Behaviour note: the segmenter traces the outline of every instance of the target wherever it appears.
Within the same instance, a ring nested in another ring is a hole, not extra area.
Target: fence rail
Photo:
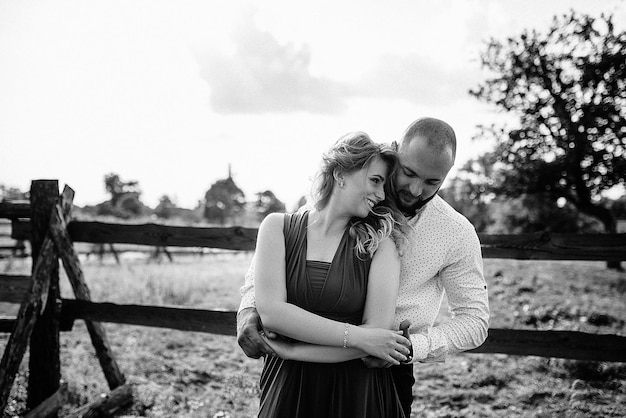
[[[257,228],[231,227],[220,228],[210,227],[187,227],[160,225],[151,223],[145,224],[119,224],[98,222],[71,221],[68,226],[68,231],[73,242],[98,243],[119,243],[158,246],[187,247],[205,247],[223,249],[248,251],[255,249]],[[479,234],[484,258],[495,258],[547,260],[622,261],[626,259],[626,234],[569,234],[542,232],[533,234],[503,235]],[[12,238],[18,240],[30,240],[30,223],[23,220],[12,221]]]
[[[70,299],[62,299],[61,328],[66,331],[71,330],[73,321],[79,319],[92,321],[165,328],[230,336],[235,336],[236,311],[208,310],[171,307],[136,305],[123,305],[105,302],[99,303]],[[490,328],[487,341],[477,349],[468,351],[468,353],[491,353],[561,358],[592,361],[626,362],[626,337],[608,334],[593,334],[574,331],[545,331]],[[5,319],[4,323],[0,322],[0,332],[7,332],[13,325],[12,321]]]

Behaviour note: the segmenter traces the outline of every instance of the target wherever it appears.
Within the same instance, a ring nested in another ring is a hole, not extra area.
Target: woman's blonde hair
[[[334,176],[335,172],[350,173],[368,166],[376,159],[383,161],[388,167],[387,181],[385,183],[385,195],[395,195],[393,188],[393,179],[398,166],[396,153],[390,146],[376,143],[364,132],[352,132],[343,136],[323,155],[320,168],[314,180],[311,195],[314,209],[320,210],[327,206],[336,183]],[[381,241],[392,235],[395,226],[405,222],[405,218],[397,208],[394,202],[386,198],[371,209],[367,217],[363,218],[354,217],[349,224],[349,233],[356,241],[355,251],[360,258],[373,256]]]

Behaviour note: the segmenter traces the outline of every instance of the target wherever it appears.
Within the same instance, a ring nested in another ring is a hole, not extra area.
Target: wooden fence
[[[52,179],[32,182],[30,204],[0,203],[0,218],[11,219],[11,237],[16,240],[30,240],[34,267],[31,276],[0,275],[0,301],[22,303],[17,319],[0,318],[0,332],[12,332],[0,366],[0,410],[4,410],[10,389],[26,346],[30,338],[29,407],[54,410],[62,400],[64,388],[59,382],[59,330],[71,330],[74,319],[85,320],[102,368],[112,391],[108,402],[98,401],[84,410],[113,410],[116,406],[129,401],[130,392],[111,352],[101,322],[129,324],[235,336],[236,311],[208,310],[91,302],[72,242],[103,244],[123,243],[162,247],[195,247],[247,251],[254,250],[257,229],[240,227],[212,228],[169,226],[154,224],[136,225],[70,221],[73,191],[68,188],[59,196],[58,183]],[[626,234],[565,234],[535,233],[516,235],[493,235],[479,234],[484,258],[502,258],[526,260],[569,260],[626,261]],[[626,362],[626,336],[595,334],[572,331],[541,331],[491,328],[485,344],[469,353],[499,353],[513,355],[527,355],[597,361]],[[60,299],[58,282],[58,257],[62,260],[77,299]]]

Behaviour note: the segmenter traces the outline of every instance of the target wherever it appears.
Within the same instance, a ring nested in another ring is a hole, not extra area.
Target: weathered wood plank
[[[257,229],[240,227],[218,228],[177,227],[153,224],[133,225],[112,224],[97,222],[72,222],[67,226],[73,242],[110,243],[121,243],[160,246],[189,247],[205,247],[247,251],[255,249]],[[484,258],[500,258],[544,260],[553,260],[626,261],[626,234],[557,234],[543,232],[531,234],[503,235],[479,234]],[[12,239],[29,239],[29,224],[22,221],[12,221]]]
[[[16,319],[15,317],[11,317],[4,316],[0,317],[0,333],[11,333],[15,327]]]
[[[59,389],[61,377],[60,364],[60,340],[59,336],[60,326],[59,306],[57,302],[60,298],[59,275],[59,263],[53,247],[51,255],[52,261],[48,272],[50,276],[49,281],[47,302],[41,316],[37,318],[30,336],[29,355],[29,366],[27,404],[28,408],[34,408],[54,393]],[[59,188],[57,180],[34,180],[31,184],[30,194],[31,204],[31,222],[33,230],[31,243],[33,262],[33,267],[39,259],[39,247],[46,242],[53,244],[49,236],[49,228],[51,215],[59,198]]]
[[[15,327],[16,321],[16,317],[2,316],[0,318],[0,333],[12,333]],[[72,331],[73,327],[73,319],[69,319],[61,318],[60,331]]]
[[[593,334],[571,331],[549,331],[490,329],[487,341],[480,347],[467,353],[497,353],[515,355],[531,355],[543,357],[550,357],[600,361],[626,362],[626,337],[614,335]],[[212,311],[150,306],[128,305],[119,305],[108,303],[93,303],[69,300],[63,300],[63,316],[70,318],[83,319],[87,318],[106,322],[167,328],[232,336],[236,336],[236,311]]]
[[[66,229],[66,225],[62,207],[57,205],[56,210],[53,214],[50,229],[51,234],[59,255],[62,261],[76,298],[82,300],[91,301],[91,295],[88,287],[85,281],[78,257],[75,252]],[[114,389],[119,386],[125,384],[125,378],[118,365],[108,341],[105,328],[100,323],[86,320],[85,323],[100,364],[110,389]],[[66,203],[72,199],[67,187],[64,191],[65,198],[63,199]]]
[[[79,418],[110,417],[128,405],[133,402],[132,386],[125,384],[115,389],[108,394],[102,394],[99,399],[72,412],[66,417],[70,418]]]
[[[471,353],[499,353],[513,355],[549,357],[593,361],[626,362],[626,337],[616,335],[600,334],[592,334],[574,331],[547,331],[503,329],[490,329],[486,342],[478,348],[468,352]]]
[[[30,201],[15,201],[13,202],[0,202],[0,218],[12,219],[23,218],[30,218],[31,214]]]
[[[38,406],[29,412],[24,418],[47,418],[56,415],[60,409],[67,400],[68,396],[68,385],[64,382],[57,391]]]
[[[21,303],[24,299],[31,286],[30,276],[22,275],[10,275],[0,274],[0,302],[17,303]]]
[[[50,239],[46,239],[41,247],[33,272],[30,291],[20,307],[13,329],[6,346],[0,365],[0,412],[5,410],[11,388],[30,339],[36,320],[46,305],[51,273],[57,262],[54,252],[54,245]]]
[[[218,228],[177,227],[153,224],[132,225],[107,224],[99,222],[73,222],[68,225],[68,230],[73,241],[78,242],[113,243],[124,243],[159,246],[172,246],[205,247],[240,250],[250,250],[254,248],[256,241],[257,229],[240,227]]]
[[[154,306],[130,305],[120,305],[112,303],[98,303],[68,299],[62,299],[62,316],[66,318],[83,319],[95,321],[166,328],[234,336],[236,335],[236,311],[208,310]]]
[[[256,243],[257,228],[233,227],[220,228],[214,227],[184,227],[153,224],[130,225],[126,224],[115,224],[99,222],[83,222],[73,221],[68,224],[68,231],[73,242],[106,243],[123,243],[156,246],[191,247],[205,247],[235,250],[253,250]],[[30,235],[28,224],[22,221],[13,221],[11,238],[24,237],[18,239],[27,239]]]
[[[484,258],[496,258],[550,260],[581,260],[604,261],[626,261],[626,234],[562,234],[543,232],[537,233],[513,235],[497,235],[479,234]]]

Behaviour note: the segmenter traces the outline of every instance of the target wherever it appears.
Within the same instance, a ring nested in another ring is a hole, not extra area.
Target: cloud
[[[358,94],[364,96],[386,98],[398,98],[420,105],[431,105],[450,104],[468,98],[468,89],[479,81],[479,69],[477,65],[472,67],[470,62],[457,61],[457,65],[452,67],[441,62],[414,53],[405,55],[391,54],[382,54],[377,62],[353,88]]]
[[[307,45],[280,44],[271,33],[259,29],[255,23],[252,14],[248,13],[233,33],[232,46],[227,52],[214,49],[196,53],[200,68],[200,75],[210,86],[210,102],[215,112],[224,114],[233,113],[287,113],[301,111],[324,114],[338,113],[345,109],[344,92],[345,88],[342,84],[323,77],[315,77],[310,73],[311,51]]]

